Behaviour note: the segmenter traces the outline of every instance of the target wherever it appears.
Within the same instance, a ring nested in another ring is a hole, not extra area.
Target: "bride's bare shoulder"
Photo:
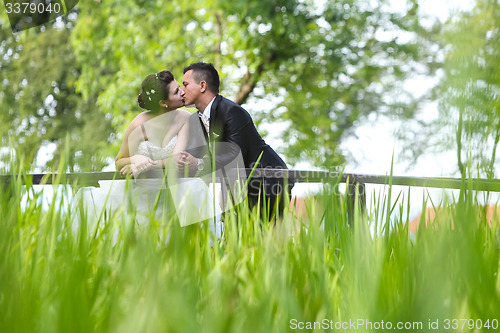
[[[130,123],[127,129],[128,132],[132,132],[143,124],[149,119],[147,110],[146,112],[142,112],[133,119]]]
[[[135,117],[130,124],[130,126],[136,127],[139,126],[149,119],[148,114],[150,113],[147,111],[143,111],[145,112],[142,112]]]
[[[184,109],[179,109],[175,110],[177,111],[179,117],[186,118],[188,118],[193,114],[188,111]]]
[[[189,111],[181,109],[178,109],[174,112],[176,112],[176,117],[179,121],[184,122],[184,121],[188,121],[190,116],[192,115]]]

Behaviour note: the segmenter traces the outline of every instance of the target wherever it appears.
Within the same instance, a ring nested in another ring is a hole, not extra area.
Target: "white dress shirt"
[[[207,106],[204,110],[203,113],[199,112],[199,117],[201,118],[207,132],[208,135],[209,131],[209,124],[211,109],[211,107],[215,99],[215,97],[214,97]]]

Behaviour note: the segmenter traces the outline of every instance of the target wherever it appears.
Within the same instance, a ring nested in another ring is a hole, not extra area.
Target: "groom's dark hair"
[[[198,82],[205,81],[209,90],[214,94],[218,94],[219,90],[220,82],[218,73],[212,63],[197,62],[199,63],[194,63],[184,68],[183,74],[190,70],[193,70],[193,76]]]

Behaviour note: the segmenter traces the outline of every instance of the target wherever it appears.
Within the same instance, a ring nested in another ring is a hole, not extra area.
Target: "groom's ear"
[[[203,94],[207,89],[207,85],[206,81],[200,81],[200,90]]]

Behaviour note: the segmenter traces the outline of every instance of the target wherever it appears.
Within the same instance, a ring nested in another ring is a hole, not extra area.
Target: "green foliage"
[[[455,13],[446,23],[440,41],[444,54],[443,68],[444,73],[438,86],[434,93],[439,101],[437,120],[430,121],[426,119],[423,123],[425,128],[418,127],[417,144],[412,140],[411,145],[420,149],[420,153],[429,147],[437,151],[455,149],[457,153],[457,168],[464,177],[466,165],[472,165],[476,174],[481,177],[494,178],[496,169],[496,152],[500,137],[500,73],[498,64],[500,63],[500,42],[497,24],[500,19],[500,6],[498,1],[490,1],[476,0],[474,9],[468,12]]]
[[[464,174],[464,165],[470,164],[478,164],[478,171],[489,177],[494,177],[496,152],[500,136],[500,78],[498,64],[500,60],[500,52],[499,32],[496,26],[500,16],[500,5],[496,2],[479,0],[473,12],[462,14],[459,19],[451,24],[444,36],[451,46],[446,59],[444,86],[443,117],[453,120],[452,124],[457,126],[457,144],[459,169]]]
[[[286,150],[288,154],[294,161],[309,160],[327,167],[343,164],[345,157],[339,146],[343,139],[353,134],[357,124],[364,120],[371,113],[383,114],[399,117],[409,113],[413,114],[417,108],[417,102],[413,96],[401,89],[401,81],[416,71],[417,63],[425,59],[424,72],[432,71],[435,60],[430,56],[426,47],[430,33],[420,26],[418,17],[409,8],[407,17],[388,12],[384,1],[375,7],[363,1],[328,2],[323,15],[312,24],[309,23],[307,33],[301,37],[302,52],[281,65],[277,78],[280,86],[286,89],[281,107],[273,115],[273,119],[284,119],[289,121],[290,128],[285,134],[285,142],[291,143]]]
[[[96,109],[96,96],[83,100],[79,94],[74,91],[81,69],[75,61],[73,50],[69,41],[73,23],[71,20],[60,20],[58,24],[49,24],[12,35],[8,25],[1,25],[1,33],[5,38],[2,43],[3,56],[0,60],[2,75],[0,85],[0,102],[2,109],[0,116],[0,129],[2,146],[14,150],[18,160],[33,161],[42,146],[51,143],[57,144],[57,148],[52,159],[48,161],[47,168],[53,170],[60,161],[66,139],[71,153],[68,163],[71,171],[76,165],[78,170],[100,170],[105,163],[105,158],[115,151],[106,149],[104,144],[111,135],[111,128],[105,114]],[[4,162],[8,162],[9,156],[4,156]]]
[[[73,158],[68,164],[78,170],[100,169],[106,158],[115,157],[125,128],[140,110],[136,103],[140,83],[147,74],[169,68],[180,81],[184,66],[197,61],[213,62],[221,73],[223,94],[246,106],[257,121],[284,122],[290,127],[283,136],[288,147],[276,147],[291,163],[306,159],[315,164],[328,167],[343,164],[344,154],[339,148],[340,142],[351,134],[358,123],[371,113],[411,114],[417,106],[411,96],[396,88],[403,79],[415,71],[416,64],[424,59],[425,72],[433,67],[425,42],[431,33],[421,27],[416,12],[417,3],[410,1],[407,16],[392,13],[385,1],[375,5],[363,0],[326,1],[322,6],[311,0],[205,1],[147,1],[139,0],[105,1],[90,0],[80,2],[76,11],[57,23],[9,36],[8,25],[2,25],[2,33],[5,38],[0,54],[3,80],[0,101],[7,111],[2,114],[2,138],[4,146],[10,137],[21,144],[17,152],[29,161],[39,150],[40,146],[52,142],[58,143],[60,151],[62,139],[69,134]],[[261,100],[277,101],[272,108],[259,113],[257,103]],[[58,105],[46,105],[51,94]]]
[[[364,1],[327,2],[325,8],[318,8],[313,2],[290,0],[230,1],[196,2],[171,1],[167,3],[130,1],[117,2],[87,2],[80,5],[79,20],[72,38],[78,61],[86,64],[78,81],[78,86],[83,95],[99,94],[99,105],[105,109],[113,109],[113,121],[123,129],[130,117],[137,112],[133,101],[137,93],[136,88],[146,74],[164,68],[171,69],[179,79],[183,67],[192,62],[200,61],[213,62],[222,74],[222,93],[245,105],[260,123],[263,119],[290,124],[283,140],[290,145],[279,150],[285,153],[291,162],[307,159],[314,163],[329,166],[342,164],[343,156],[338,147],[341,140],[350,134],[358,122],[372,112],[404,113],[416,106],[410,98],[389,100],[386,94],[393,91],[395,85],[412,72],[414,63],[428,56],[417,36],[426,34],[414,13],[404,17],[390,13],[382,5],[372,8]],[[272,109],[259,114],[252,109],[259,99],[276,99],[284,101]],[[413,33],[412,38],[405,42],[400,36],[404,33]],[[385,40],[378,35],[387,30],[390,37]]]
[[[500,241],[498,225],[489,226],[484,213],[470,192],[457,202],[443,203],[444,211],[432,225],[422,222],[413,240],[404,219],[391,217],[391,226],[386,226],[390,212],[369,211],[366,215],[356,214],[352,228],[346,224],[346,200],[327,191],[317,199],[325,206],[324,229],[320,224],[321,218],[313,206],[309,211],[309,222],[289,215],[275,227],[262,224],[256,213],[248,215],[243,205],[238,215],[227,214],[224,239],[211,248],[208,234],[196,224],[182,229],[175,218],[152,219],[149,229],[140,230],[128,214],[134,207],[125,207],[113,216],[104,216],[96,228],[75,228],[69,206],[54,198],[44,210],[39,195],[31,186],[24,187],[15,179],[0,195],[4,232],[0,233],[0,307],[0,331],[13,332],[282,332],[290,332],[292,319],[302,322],[363,320],[373,322],[422,322],[423,331],[429,332],[428,321],[439,320],[441,331],[446,318],[465,318],[487,320],[497,319],[500,300],[499,255]],[[385,207],[385,197],[381,197],[372,207]],[[25,205],[20,202],[26,193],[30,196]],[[364,326],[352,331],[369,331]],[[61,196],[71,198],[70,193],[63,192]],[[381,227],[374,231],[373,224]]]

